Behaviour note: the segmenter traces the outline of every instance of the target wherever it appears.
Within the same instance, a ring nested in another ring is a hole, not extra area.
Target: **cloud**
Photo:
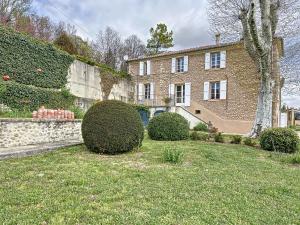
[[[206,13],[206,0],[199,1],[191,0],[110,0],[111,1],[103,0],[80,0],[76,1],[68,0],[34,0],[33,4],[37,12],[42,15],[47,15],[57,22],[62,20],[76,26],[79,34],[86,38],[95,39],[99,30],[104,30],[106,26],[111,26],[121,34],[123,38],[136,33],[145,43],[149,37],[149,29],[158,23],[162,22],[167,24],[169,28],[174,31],[174,40],[176,49],[193,47],[209,43],[210,39],[208,31],[208,25]]]

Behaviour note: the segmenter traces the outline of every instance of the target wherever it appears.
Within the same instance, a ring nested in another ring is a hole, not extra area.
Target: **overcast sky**
[[[41,15],[46,15],[52,18],[55,22],[62,21],[75,25],[79,35],[90,40],[94,40],[99,30],[104,30],[106,26],[110,26],[119,32],[124,39],[131,34],[135,34],[141,38],[145,43],[149,37],[149,29],[157,24],[161,22],[166,23],[169,28],[174,31],[174,39],[175,49],[180,49],[210,44],[214,42],[213,34],[212,36],[208,30],[209,27],[206,14],[207,6],[207,0],[33,0],[34,10]],[[288,104],[300,108],[300,94],[295,96],[284,97],[283,101]]]

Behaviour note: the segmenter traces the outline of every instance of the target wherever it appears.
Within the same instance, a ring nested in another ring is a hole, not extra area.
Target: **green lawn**
[[[154,224],[280,224],[300,224],[300,167],[282,162],[275,157],[270,157],[270,153],[253,148],[235,145],[206,143],[188,141],[176,142],[156,142],[146,139],[141,150],[132,153],[115,156],[105,156],[88,153],[82,146],[66,149],[52,153],[28,158],[0,161],[0,224]],[[184,150],[184,159],[182,164],[176,165],[162,163],[162,157],[165,146]]]

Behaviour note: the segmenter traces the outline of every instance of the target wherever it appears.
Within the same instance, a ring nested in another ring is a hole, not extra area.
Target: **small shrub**
[[[242,138],[243,137],[239,135],[235,135],[231,137],[231,143],[234,144],[241,144]]]
[[[255,139],[248,137],[247,136],[244,140],[244,144],[248,146],[254,147],[256,144]]]
[[[165,148],[163,154],[163,161],[166,162],[171,163],[178,164],[182,163],[183,159],[183,151],[176,149]]]
[[[85,113],[80,107],[76,106],[73,106],[68,109],[73,112],[74,112],[75,119],[83,119],[85,114]]]
[[[275,151],[287,153],[293,153],[297,151],[298,150],[299,138],[296,132],[291,129],[285,128],[272,128],[266,130],[262,132],[260,139],[260,144],[263,149],[269,151]]]
[[[149,137],[154,140],[167,141],[171,141],[184,140],[189,138],[189,125],[186,119],[180,115],[175,113],[170,113],[166,112],[158,115],[151,119],[149,123],[147,128],[148,130]]]
[[[215,142],[224,143],[225,142],[224,137],[221,132],[218,133],[214,135],[214,140]]]
[[[207,125],[203,123],[201,123],[197,124],[194,128],[194,131],[202,131],[207,132],[208,130],[208,129]]]
[[[131,105],[119,101],[111,100],[97,103],[88,110],[83,119],[82,126],[82,135],[85,144],[89,150],[97,153],[116,154],[130,151],[137,147],[141,146],[142,141],[144,137],[144,128],[140,117],[138,113]]]
[[[193,131],[190,135],[190,139],[193,140],[208,141],[209,139],[209,135],[208,133]]]

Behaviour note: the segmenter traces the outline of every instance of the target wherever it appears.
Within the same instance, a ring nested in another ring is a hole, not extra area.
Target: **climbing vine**
[[[51,44],[32,38],[25,34],[20,33],[4,27],[0,26],[0,73],[1,77],[5,74],[9,75],[11,79],[19,83],[37,86],[35,87],[52,88],[63,88],[67,83],[68,70],[71,64],[75,60],[72,56],[65,52],[58,49]]]

